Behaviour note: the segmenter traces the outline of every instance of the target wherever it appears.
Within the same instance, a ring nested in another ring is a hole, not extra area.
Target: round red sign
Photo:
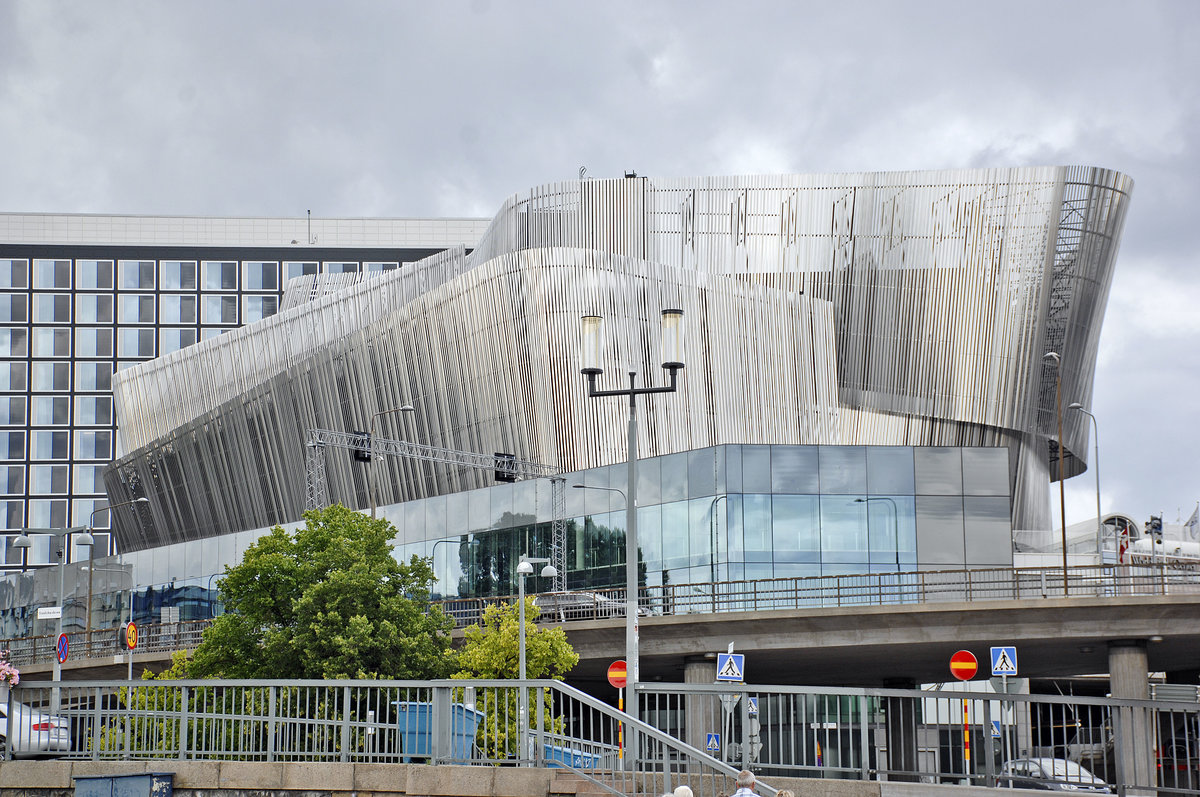
[[[950,670],[952,675],[957,679],[963,681],[970,680],[977,674],[978,668],[978,663],[976,657],[970,651],[960,650],[953,654],[950,660]]]
[[[615,688],[620,689],[625,687],[627,682],[627,666],[625,660],[617,660],[608,667],[607,674],[608,682]]]

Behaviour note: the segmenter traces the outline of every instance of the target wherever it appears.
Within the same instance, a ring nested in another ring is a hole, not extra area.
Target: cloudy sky
[[[1195,401],[1200,389],[1200,45],[1200,1],[1058,2],[657,2],[331,2],[68,2],[0,0],[0,211],[292,216],[476,216],[491,216],[506,197],[536,184],[575,177],[580,165],[599,178],[631,169],[650,176],[883,170],[1083,163],[1122,170],[1137,181],[1104,327],[1094,411],[1100,423],[1103,510],[1186,517],[1200,498]],[[1068,524],[1095,516],[1092,472],[1068,481]]]

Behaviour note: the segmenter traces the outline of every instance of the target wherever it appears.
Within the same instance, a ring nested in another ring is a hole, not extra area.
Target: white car
[[[624,617],[626,612],[625,603],[594,592],[576,591],[556,593],[542,593],[535,596],[534,600],[541,613],[540,618],[546,621],[562,621]],[[649,616],[649,611],[645,606],[638,606],[638,616]]]
[[[0,740],[14,758],[34,757],[66,752],[71,749],[69,721],[62,717],[43,713],[20,702],[3,700],[0,704]]]

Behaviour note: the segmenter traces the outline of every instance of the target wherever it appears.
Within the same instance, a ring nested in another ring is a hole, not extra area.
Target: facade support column
[[[1156,786],[1157,775],[1154,745],[1154,735],[1148,708],[1114,708],[1114,745],[1117,775],[1125,785]],[[1145,640],[1110,640],[1109,654],[1110,692],[1114,699],[1149,700],[1148,658]],[[1128,794],[1138,794],[1140,790],[1129,790]]]
[[[720,701],[716,695],[705,695],[687,694],[684,699],[684,738],[686,743],[700,750],[705,750],[708,732],[720,732]],[[701,684],[710,685],[716,682],[716,659],[703,656],[690,656],[685,659],[684,676],[684,684]]]

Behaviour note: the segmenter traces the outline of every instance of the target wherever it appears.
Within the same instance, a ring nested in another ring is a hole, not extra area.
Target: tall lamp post
[[[375,448],[375,433],[377,419],[384,415],[397,412],[411,413],[416,411],[413,406],[407,404],[400,407],[393,408],[374,413],[372,417],[369,432],[369,444],[370,460],[368,464],[368,485],[372,519],[376,519],[375,472],[376,463]]]
[[[530,557],[522,555],[516,571],[518,576],[519,618],[519,692],[519,743],[524,750],[527,722],[528,697],[526,683],[526,618],[525,595],[525,579],[534,573],[533,564],[545,564],[539,575],[544,578],[557,578],[558,572],[548,558]]]
[[[93,573],[95,561],[95,546],[91,545],[89,551],[88,585],[87,602],[86,633],[89,646],[91,643],[93,584]],[[147,497],[143,496],[131,500],[109,505],[92,511],[89,516],[88,527],[89,531],[95,532],[94,518],[98,513],[137,504],[144,504],[150,502]]]
[[[1103,537],[1103,525],[1101,513],[1101,501],[1099,463],[1099,444],[1098,423],[1094,414],[1086,409],[1078,402],[1074,402],[1068,405],[1068,409],[1076,410],[1088,416],[1091,420],[1093,427],[1094,449],[1094,465],[1093,469],[1095,473],[1097,524],[1096,537],[1097,553],[1103,565],[1102,543]]]
[[[894,536],[895,558],[897,573],[899,573],[901,568],[899,544],[898,515],[898,509],[894,499],[886,496],[878,496],[876,497],[855,498],[853,502],[868,504],[873,501],[882,501],[887,502],[890,506],[892,515]],[[868,539],[868,550],[870,549]]]
[[[64,529],[52,529],[42,530],[37,533],[61,538],[62,542],[59,554],[58,614],[56,628],[56,647],[53,668],[53,682],[61,682],[61,665],[57,649],[58,641],[63,635],[64,574],[70,538],[76,535],[76,546],[92,547],[94,540],[86,527],[72,527]],[[30,548],[33,543],[27,528],[13,543],[14,548]],[[53,694],[53,710],[57,710],[58,691]]]
[[[1064,598],[1069,596],[1067,546],[1067,540],[1065,518],[1065,485],[1063,471],[1064,455],[1063,432],[1063,418],[1061,400],[1061,356],[1055,352],[1048,352],[1043,357],[1043,361],[1052,365],[1055,369],[1056,397],[1057,443],[1057,462],[1058,478],[1060,490],[1060,510],[1062,549]]]
[[[636,721],[638,717],[638,702],[635,689],[639,679],[638,626],[638,557],[636,505],[637,501],[637,436],[636,399],[638,395],[676,392],[678,371],[683,368],[681,342],[683,310],[666,308],[661,315],[661,365],[669,374],[669,386],[636,388],[636,372],[629,371],[629,389],[596,390],[597,377],[604,372],[601,363],[603,320],[599,315],[582,317],[582,373],[587,380],[589,398],[609,396],[628,396],[628,413],[626,529],[626,658],[628,671],[627,682],[630,698],[627,713]]]

